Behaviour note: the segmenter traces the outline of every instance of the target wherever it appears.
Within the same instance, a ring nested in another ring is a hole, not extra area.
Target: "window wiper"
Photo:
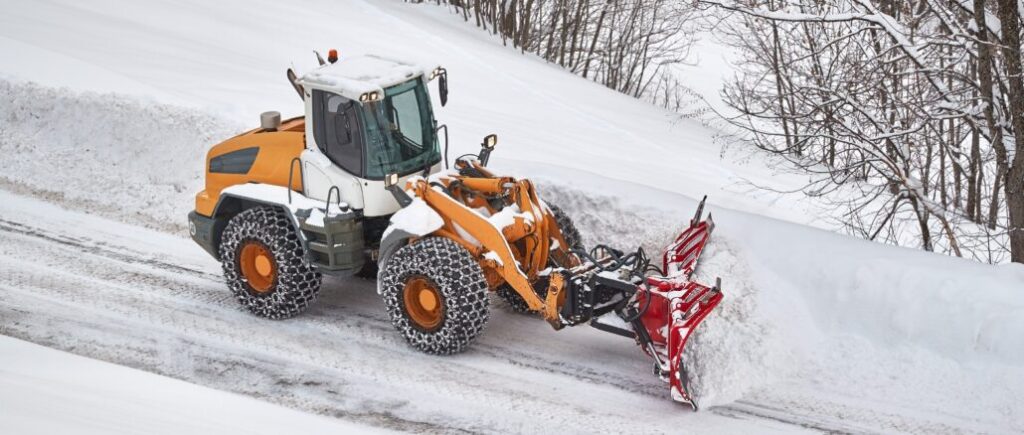
[[[392,114],[392,119],[395,127],[394,131],[399,131],[401,130],[400,123],[400,119],[398,115],[398,109],[391,105],[390,110]]]

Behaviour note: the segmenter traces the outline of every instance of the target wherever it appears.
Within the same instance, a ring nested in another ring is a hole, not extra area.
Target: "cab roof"
[[[305,87],[326,90],[339,94],[347,98],[358,102],[361,95],[368,92],[378,91],[383,96],[383,89],[392,86],[403,83],[420,76],[425,76],[429,78],[431,73],[437,66],[419,64],[391,59],[375,55],[361,55],[363,56],[343,57],[336,62],[323,65],[301,77],[297,82]]]

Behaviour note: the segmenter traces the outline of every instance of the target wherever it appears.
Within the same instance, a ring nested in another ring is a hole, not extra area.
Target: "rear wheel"
[[[231,219],[225,228],[219,250],[223,270],[228,285],[238,301],[254,314],[273,319],[282,319],[292,317],[302,312],[315,300],[321,286],[321,275],[303,257],[304,251],[292,222],[284,211],[267,207],[246,209]]]
[[[398,249],[380,271],[378,285],[388,312],[394,326],[413,347],[430,354],[451,354],[460,352],[483,331],[489,316],[487,293],[488,287],[480,266],[468,251],[456,242],[443,237],[429,237]]]
[[[580,234],[572,220],[565,212],[555,205],[548,203],[548,207],[551,211],[562,233],[563,237],[571,250],[582,250],[583,247]],[[530,309],[527,303],[509,284],[505,283],[498,287],[495,293],[500,297],[505,300],[511,310],[517,313],[533,313],[534,311]],[[540,278],[536,284],[539,288],[537,292],[540,297],[545,297],[547,293],[547,278]],[[549,262],[549,267],[554,265]]]

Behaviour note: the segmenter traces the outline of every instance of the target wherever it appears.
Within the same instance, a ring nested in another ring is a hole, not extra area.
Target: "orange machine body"
[[[234,185],[253,182],[282,186],[288,185],[294,159],[298,157],[305,148],[305,120],[301,116],[284,121],[276,131],[255,129],[233,137],[211,148],[205,161],[205,189],[196,195],[195,209],[198,214],[208,217],[212,217],[223,189]],[[296,162],[291,185],[291,189],[301,192],[303,188],[299,166]]]

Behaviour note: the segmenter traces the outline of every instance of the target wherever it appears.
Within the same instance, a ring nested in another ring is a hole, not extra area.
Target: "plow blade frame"
[[[588,257],[588,262],[557,278],[565,283],[567,293],[559,314],[566,326],[577,325],[589,321],[590,325],[600,330],[631,338],[654,360],[655,373],[669,384],[672,400],[690,405],[696,411],[698,405],[692,394],[684,356],[685,347],[691,334],[722,300],[720,279],[711,287],[692,281],[692,275],[715,226],[710,215],[702,221],[705,200],[702,200],[689,224],[672,243],[666,247],[661,260],[661,274],[638,276],[636,270],[617,269],[614,265],[622,262],[611,261],[629,257],[617,251],[610,257],[600,258]],[[618,295],[608,300],[597,295],[611,293]],[[646,258],[639,249],[634,256]]]
[[[683,358],[685,346],[689,337],[694,330],[707,316],[722,299],[722,294],[717,287],[710,288],[694,283],[690,283],[689,287],[682,297],[671,298],[669,303],[671,307],[671,320],[667,345],[669,369],[670,392],[673,400],[688,404],[696,411],[698,406],[690,390],[688,375]]]

